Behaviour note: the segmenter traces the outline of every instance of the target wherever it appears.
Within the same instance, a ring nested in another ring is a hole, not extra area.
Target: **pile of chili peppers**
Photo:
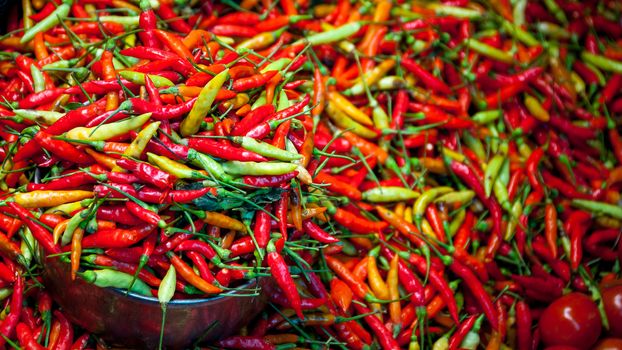
[[[182,1],[85,0],[25,0],[13,8],[6,35],[0,37],[0,253],[1,345],[17,348],[81,349],[105,346],[96,337],[72,325],[52,302],[40,280],[41,254],[56,256],[70,265],[72,276],[103,287],[117,287],[166,301],[227,293],[260,276],[275,280],[267,288],[270,304],[256,321],[235,336],[204,346],[241,349],[295,348],[542,349],[538,319],[546,305],[572,290],[589,295],[602,308],[599,283],[620,278],[622,210],[622,121],[622,9],[617,1],[518,0],[417,2],[395,0],[316,2],[305,0]]]

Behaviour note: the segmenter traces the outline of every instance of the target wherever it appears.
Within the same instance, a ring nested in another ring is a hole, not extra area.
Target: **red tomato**
[[[543,343],[548,346],[562,345],[575,347],[581,349],[589,349],[599,338],[602,328],[601,320],[597,306],[588,296],[578,293],[570,293],[556,300],[545,309],[541,316],[539,323],[539,327]]]
[[[592,350],[622,350],[622,339],[618,338],[606,338],[598,342]]]
[[[610,328],[609,333],[613,336],[622,338],[622,285],[616,286],[604,289],[601,292],[605,310],[609,324]]]
[[[570,346],[560,345],[554,345],[556,346],[551,346],[544,349],[545,350],[578,350],[578,348]]]

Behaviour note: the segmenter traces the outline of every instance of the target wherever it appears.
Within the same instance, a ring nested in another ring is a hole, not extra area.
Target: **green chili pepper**
[[[188,136],[196,133],[199,129],[202,121],[210,110],[218,92],[225,82],[229,77],[229,70],[225,69],[209,81],[202,89],[192,109],[188,115],[182,122],[180,126],[180,131],[183,136]]]
[[[516,27],[520,27],[524,25],[525,23],[525,9],[527,4],[527,0],[516,0],[514,3],[513,14],[514,26]]]
[[[231,161],[223,164],[223,167],[226,173],[233,175],[282,175],[294,171],[298,165],[292,163],[270,162],[264,162],[260,163],[256,162],[251,162]]]
[[[620,206],[609,204],[608,203],[579,199],[573,199],[571,203],[572,205],[581,209],[587,210],[593,213],[607,215],[622,221],[622,207]]]
[[[281,90],[279,94],[279,98],[278,102],[277,111],[281,111],[289,107],[290,107],[290,102],[284,90]]]
[[[507,225],[506,232],[504,238],[506,241],[510,241],[514,235],[519,218],[522,214],[523,210],[522,202],[516,200],[512,206],[510,212],[511,214]]]
[[[568,20],[563,10],[559,6],[556,2],[555,0],[543,0],[544,4],[557,20],[563,24],[567,25],[568,24]]]
[[[37,68],[38,67],[34,64],[30,66],[31,74],[33,81],[33,85],[35,93],[36,92],[40,92],[46,90],[46,86],[45,79],[42,72]]]
[[[13,111],[16,116],[29,120],[38,124],[47,125],[51,125],[66,114],[58,112],[52,111],[41,110],[27,109],[17,109]]]
[[[464,191],[451,192],[436,198],[435,198],[434,202],[454,203],[467,203],[471,201],[475,196],[475,192],[470,190],[462,190]]]
[[[487,124],[491,122],[496,120],[501,117],[503,113],[502,110],[491,110],[487,111],[482,111],[475,114],[470,118],[475,122],[479,124]]]
[[[113,22],[118,23],[126,27],[135,27],[139,25],[139,21],[140,17],[138,16],[120,16],[109,15],[105,16],[100,16],[98,17],[98,21],[105,22]]]
[[[496,179],[506,159],[505,155],[497,154],[489,161],[486,167],[484,181],[484,185],[486,196],[490,196],[494,182]]]
[[[477,19],[481,17],[482,13],[477,10],[469,9],[462,7],[438,4],[430,4],[429,7],[433,9],[437,15],[444,16],[451,16],[463,19]]]
[[[162,345],[165,325],[166,319],[166,314],[167,306],[170,301],[174,295],[176,284],[176,272],[175,267],[171,265],[168,270],[161,282],[159,287],[157,296],[162,308],[162,320],[160,334],[159,345],[158,349],[162,349]]]
[[[61,240],[61,245],[64,246],[70,243],[72,239],[74,231],[77,229],[80,224],[84,219],[82,215],[86,210],[82,210],[72,216],[67,225],[62,235]]]
[[[387,186],[385,187],[381,186],[379,187],[373,188],[362,193],[362,198],[365,200],[376,203],[381,202],[392,202],[403,201],[407,200],[414,199],[420,196],[420,193],[407,188],[394,186]]]
[[[241,145],[245,149],[249,151],[254,152],[260,155],[279,160],[286,161],[291,161],[301,159],[302,157],[300,154],[294,153],[274,146],[270,144],[265,142],[259,141],[253,138],[243,136],[245,137],[232,137],[231,140],[236,143]]]
[[[209,156],[205,154],[199,152],[193,149],[188,149],[188,159],[193,164],[202,168],[212,176],[218,179],[226,181],[230,180],[230,178],[225,172],[221,164],[216,161]]]
[[[256,108],[264,105],[267,103],[265,90],[259,96],[255,102],[251,105],[251,109],[255,109]]]
[[[288,58],[281,58],[269,64],[260,71],[261,73],[265,73],[269,71],[280,71],[290,64],[292,59]]]
[[[144,73],[132,71],[123,70],[118,72],[121,77],[126,79],[136,84],[145,85],[145,77],[148,76],[156,87],[167,87],[175,85],[167,78],[155,75],[148,75]]]
[[[87,282],[103,288],[110,287],[123,289],[127,289],[132,281],[134,276],[118,271],[106,269],[104,270],[87,270],[79,275]],[[150,287],[141,280],[136,280],[130,291],[139,294],[147,296],[152,296]]]
[[[426,209],[433,200],[438,196],[453,191],[453,188],[449,187],[436,187],[428,190],[422,193],[416,200],[413,206],[413,218],[416,224],[421,232],[421,223]]]
[[[508,33],[521,42],[529,46],[535,46],[540,45],[539,41],[535,38],[528,32],[506,20],[502,21],[502,26]]]
[[[71,6],[72,1],[70,0],[69,1],[65,0],[62,4],[57,7],[49,16],[44,19],[40,21],[30,28],[26,30],[23,36],[20,40],[20,43],[24,44],[30,41],[34,38],[37,33],[41,32],[45,32],[55,26],[63,19],[68,16]]]
[[[171,174],[180,179],[184,178],[193,179],[204,179],[207,177],[202,174],[197,170],[190,168],[185,165],[172,160],[166,157],[153,154],[154,153],[147,152],[148,161],[161,169]]]
[[[331,43],[345,39],[357,33],[361,29],[362,25],[360,22],[351,22],[337,28],[323,32],[311,35],[297,42],[298,44],[303,43],[307,43],[312,46]]]
[[[462,341],[459,347],[461,349],[473,350],[477,349],[480,343],[480,338],[479,334],[482,323],[484,318],[484,313],[477,318],[474,325],[470,331],[466,335]]]
[[[535,24],[538,32],[549,37],[557,39],[567,39],[571,36],[569,32],[564,28],[557,25],[553,23],[547,22],[539,22]]]
[[[581,54],[581,58],[585,61],[590,64],[606,71],[610,71],[618,74],[622,74],[622,62],[610,59],[606,57],[598,55],[593,54],[587,51],[583,51]]]
[[[474,39],[470,38],[466,41],[467,47],[476,52],[488,57],[511,65],[514,61],[513,57],[508,53]]]
[[[455,216],[449,225],[448,230],[448,234],[452,237],[456,234],[459,229],[464,221],[466,217],[466,211],[465,209],[461,209],[456,212]]]
[[[508,191],[506,185],[503,184],[502,180],[499,176],[495,181],[493,187],[493,191],[495,196],[499,203],[506,211],[510,212],[511,208],[509,200],[509,196]]]
[[[465,143],[468,147],[468,148],[472,150],[480,160],[484,161],[486,158],[486,152],[482,143],[480,139],[472,136],[470,132],[466,131],[463,134]]]
[[[78,127],[68,131],[65,135],[68,139],[97,141],[110,139],[117,136],[123,135],[131,131],[139,128],[148,121],[151,116],[151,113],[147,113],[133,117],[117,122],[101,125],[94,127]]]

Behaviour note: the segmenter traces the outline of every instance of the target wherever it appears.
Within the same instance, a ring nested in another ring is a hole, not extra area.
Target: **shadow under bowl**
[[[74,323],[99,336],[110,344],[127,347],[152,349],[158,347],[162,318],[161,306],[156,297],[148,297],[112,288],[101,288],[86,282],[80,278],[72,281],[70,275],[70,265],[55,257],[45,258],[43,273],[43,281],[51,296],[62,308],[65,315]],[[229,292],[225,295],[200,299],[172,300],[167,307],[163,344],[167,348],[176,349],[185,347],[198,340],[208,342],[223,338],[234,333],[251,320],[266,306],[267,298],[262,288],[270,280],[266,278],[260,278],[241,286],[239,290]],[[259,296],[243,296],[249,293],[249,289],[258,289]]]

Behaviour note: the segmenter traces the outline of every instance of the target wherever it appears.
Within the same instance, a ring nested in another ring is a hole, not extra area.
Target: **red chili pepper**
[[[82,336],[78,337],[72,345],[70,349],[73,350],[84,350],[86,347],[90,338],[90,333],[84,333]]]
[[[339,242],[339,239],[334,237],[317,225],[310,220],[304,220],[303,225],[304,231],[312,238],[322,243],[326,243],[327,244]]]
[[[142,220],[140,220],[130,213],[128,209],[124,206],[119,205],[117,206],[102,206],[98,207],[96,215],[97,219],[102,220],[117,222],[126,225],[134,226],[140,224]]]
[[[280,254],[276,250],[275,244],[270,241],[267,246],[267,263],[270,268],[272,275],[279,286],[285,294],[290,304],[300,319],[304,319],[304,316],[302,312],[300,296],[296,287],[296,284],[291,276],[287,265]]]
[[[517,335],[517,350],[528,350],[532,349],[532,334],[531,330],[532,326],[532,318],[530,309],[526,302],[520,299],[516,304],[516,313]]]
[[[275,107],[271,104],[267,104],[252,110],[239,122],[235,124],[231,132],[231,136],[241,136],[245,135],[254,127],[264,121],[268,117],[275,113]]]
[[[54,244],[52,236],[48,230],[43,227],[36,222],[35,223],[35,218],[31,212],[24,208],[20,205],[14,202],[7,202],[7,204],[14,213],[27,225],[34,237],[39,243],[47,254],[55,254],[60,253],[60,248]]]
[[[398,267],[398,277],[401,284],[404,289],[410,294],[410,298],[414,306],[421,306],[425,305],[424,287],[420,280],[416,277],[414,273],[404,262],[400,260]],[[385,247],[383,247],[382,250],[383,255],[389,260],[393,259],[394,253]]]
[[[499,237],[501,236],[502,228],[502,211],[497,201],[492,197],[487,197],[484,190],[481,180],[475,174],[470,167],[462,163],[453,160],[450,165],[451,170],[473,190],[481,201],[487,206],[493,219],[494,225],[494,232]]]
[[[333,326],[337,332],[337,336],[341,341],[345,342],[350,349],[360,350],[364,349],[365,345],[357,334],[349,327],[348,323],[335,323]]]
[[[246,236],[237,240],[231,245],[230,250],[231,252],[230,257],[234,257],[243,255],[251,253],[255,250],[255,246],[253,241],[250,236]]]
[[[538,167],[540,162],[544,154],[543,148],[539,147],[533,151],[527,160],[525,164],[526,173],[530,183],[535,192],[545,193],[544,192],[543,188],[538,178],[538,172],[539,174]]]
[[[152,9],[148,9],[141,12],[139,19],[139,25],[142,30],[138,34],[141,42],[148,48],[158,48],[159,44],[158,40],[153,30],[157,29],[157,19],[155,13]]]
[[[254,152],[248,151],[225,143],[221,143],[212,139],[204,138],[190,138],[186,140],[188,146],[204,153],[220,158],[230,160],[256,162],[266,162],[268,159]]]
[[[214,35],[232,37],[236,37],[251,38],[257,35],[258,31],[253,27],[249,27],[240,25],[228,24],[221,25],[216,25],[211,28],[211,30]]]
[[[210,260],[215,260],[217,257],[216,253],[210,245],[205,242],[197,240],[186,240],[178,244],[174,249],[176,251],[191,251],[196,252],[200,254]]]
[[[24,292],[24,282],[22,276],[18,273],[13,286],[13,290],[11,298],[10,307],[10,312],[4,319],[0,325],[0,333],[3,337],[0,337],[0,346],[4,346],[7,338],[11,337],[20,319],[22,312]]]
[[[383,230],[388,227],[388,223],[381,221],[372,221],[365,219],[350,212],[346,210],[341,208],[337,208],[333,218],[336,222],[356,233],[360,233],[379,232]]]
[[[269,206],[264,207],[264,210],[257,210],[255,217],[255,223],[253,228],[253,232],[258,245],[261,248],[265,248],[268,244],[270,237],[271,222],[270,215],[267,213],[271,211],[271,206],[267,205]]]
[[[147,113],[152,113],[151,117],[156,120],[166,120],[179,118],[190,111],[197,99],[196,97],[176,105],[166,105],[158,106],[154,104],[138,98],[132,98],[128,100],[131,104],[133,111],[138,114]]]
[[[496,314],[496,310],[490,298],[490,296],[483,287],[482,283],[477,278],[469,268],[454,260],[449,266],[450,270],[462,279],[474,296],[489,322],[492,328],[496,330],[499,328],[498,319]]]
[[[126,158],[117,160],[116,164],[123,169],[130,171],[140,179],[148,183],[150,183],[161,189],[171,188],[174,186],[176,179],[175,177],[147,163],[133,161]]]
[[[26,349],[31,350],[45,350],[46,348],[37,343],[37,339],[34,336],[31,329],[24,323],[19,323],[16,328],[16,332],[18,340],[20,345]]]
[[[19,107],[25,109],[30,109],[35,108],[48,103],[52,102],[61,95],[66,92],[64,88],[57,88],[53,89],[47,89],[43,91],[35,93],[29,95],[25,98],[19,100]]]
[[[145,208],[131,201],[126,202],[126,206],[131,213],[144,222],[149,224],[154,225],[161,227],[167,226],[166,224],[157,213],[151,210]]]
[[[361,200],[362,196],[361,192],[353,186],[345,182],[340,180],[335,177],[324,172],[318,172],[314,179],[317,183],[322,184],[327,184],[326,188],[330,191],[338,194],[343,195],[355,201]]]
[[[277,71],[269,71],[264,73],[254,75],[249,77],[241,78],[234,80],[232,85],[232,89],[238,92],[245,91],[265,85],[268,81],[278,73]]]
[[[174,11],[172,7],[168,4],[160,4],[156,11],[159,16],[174,30],[185,34],[189,33],[192,29],[185,20],[179,17]]]
[[[579,210],[575,210],[569,215],[564,225],[564,229],[570,238],[570,259],[571,267],[574,271],[579,267],[583,254],[583,238],[588,229],[591,218],[591,214],[587,212]]]
[[[471,330],[475,324],[476,320],[477,320],[478,316],[474,315],[469,316],[463,321],[459,324],[456,330],[449,340],[449,349],[454,350],[458,349],[460,345],[466,336]]]
[[[622,163],[622,138],[616,128],[611,128],[608,132],[609,140],[613,148],[613,152],[619,163]]]
[[[448,85],[441,80],[437,78],[433,75],[424,69],[413,60],[406,57],[402,57],[401,62],[402,66],[412,73],[419,80],[427,87],[437,92],[444,94],[451,94],[452,92]]]
[[[120,229],[122,228],[112,229],[100,230],[90,235],[85,236],[82,241],[82,245],[83,249],[88,248],[119,248],[128,247],[139,242],[150,234],[156,226],[151,224],[128,229]]]
[[[375,333],[382,348],[386,350],[396,350],[400,348],[396,341],[392,335],[382,322],[376,316],[372,315],[368,315],[364,317],[364,319],[370,328]],[[371,311],[358,302],[353,304],[359,314],[367,314]]]
[[[58,339],[56,343],[55,349],[64,350],[68,350],[71,348],[73,339],[73,326],[65,316],[59,311],[55,309],[54,315],[60,323],[61,327],[61,331]]]

